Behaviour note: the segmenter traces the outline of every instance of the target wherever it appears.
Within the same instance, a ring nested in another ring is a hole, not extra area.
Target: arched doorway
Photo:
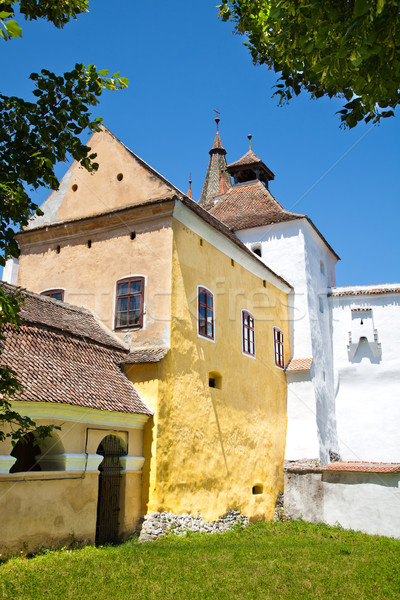
[[[97,454],[104,456],[103,460],[99,466],[99,478],[96,533],[96,544],[114,543],[118,541],[119,517],[119,501],[120,495],[121,473],[122,468],[119,457],[126,454],[120,439],[114,435],[107,435],[98,446]]]

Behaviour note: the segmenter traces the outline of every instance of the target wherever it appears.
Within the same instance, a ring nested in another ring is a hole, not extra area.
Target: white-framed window
[[[203,286],[198,286],[197,304],[198,324],[198,335],[211,341],[215,341],[215,319],[214,294],[209,289]]]
[[[284,360],[284,338],[283,333],[281,329],[277,327],[273,327],[274,351],[275,365],[279,368],[283,369],[285,365]]]
[[[243,354],[255,357],[255,323],[253,315],[247,310],[241,310],[242,318],[242,348]]]

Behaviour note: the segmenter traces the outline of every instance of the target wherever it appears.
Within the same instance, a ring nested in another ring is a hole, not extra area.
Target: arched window
[[[43,471],[60,471],[65,470],[65,457],[63,445],[57,435],[53,434],[44,440],[36,441],[35,434],[31,432],[25,435],[21,440],[17,442],[10,455],[17,459],[14,464],[10,469],[10,473]]]
[[[280,368],[284,369],[284,349],[283,332],[277,327],[273,327],[274,343],[274,347],[275,365]]]
[[[243,353],[255,357],[255,331],[254,318],[252,314],[246,310],[242,310],[242,345]]]
[[[60,301],[64,301],[64,290],[62,289],[50,289],[45,291],[41,292],[41,295],[44,295],[55,299]]]
[[[144,302],[144,277],[138,276],[124,278],[118,281],[116,287],[115,329],[130,328],[143,328]]]
[[[214,340],[214,295],[206,288],[198,286],[198,334],[203,337]]]

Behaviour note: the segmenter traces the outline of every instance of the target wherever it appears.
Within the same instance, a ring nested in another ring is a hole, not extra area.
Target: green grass
[[[35,599],[61,599],[181,600],[203,599],[224,600],[308,599],[375,600],[400,599],[400,540],[368,535],[323,525],[314,525],[300,521],[284,523],[262,523],[251,525],[245,530],[215,536],[196,534],[182,538],[170,537],[142,545],[134,539],[118,547],[87,547],[77,550],[49,551],[31,558],[14,558],[0,565],[0,598],[24,600]]]

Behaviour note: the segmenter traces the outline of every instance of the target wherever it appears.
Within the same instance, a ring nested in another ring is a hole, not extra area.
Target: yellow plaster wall
[[[84,478],[79,476],[75,479],[69,478],[60,479],[0,482],[0,507],[2,518],[0,549],[2,554],[6,555],[22,548],[28,551],[33,551],[42,546],[49,547],[56,545],[70,544],[73,540],[73,536],[84,543],[93,543],[95,539],[98,474],[87,474]]]
[[[66,189],[59,206],[54,215],[55,220],[59,221],[73,219],[106,212],[113,209],[144,202],[169,195],[175,191],[172,186],[148,169],[139,161],[106,129],[93,135],[87,144],[97,155],[96,161],[99,165],[98,171],[90,173],[76,162],[71,167],[64,181]],[[118,180],[117,175],[122,175],[122,181]],[[55,192],[48,199],[53,201]]]
[[[143,329],[129,331],[129,336],[135,341],[159,341],[165,338],[169,339],[171,259],[172,231],[170,219],[161,218],[149,222],[129,225],[122,223],[110,232],[107,228],[107,219],[96,224],[96,230],[83,232],[79,224],[75,224],[60,232],[54,232],[53,239],[44,236],[43,232],[24,234],[20,241],[21,251],[18,284],[31,291],[39,293],[48,289],[65,289],[64,301],[93,310],[107,327],[114,329],[115,291],[116,281],[126,276],[141,275],[146,276],[145,297],[145,316]],[[130,233],[133,229],[136,234],[135,240],[130,240]],[[128,332],[122,329],[119,334],[122,338]],[[86,244],[90,238],[91,248]],[[56,249],[60,245],[60,254]]]
[[[2,516],[0,543],[0,553],[7,555],[22,550],[32,552],[41,547],[68,545],[75,540],[85,543],[94,543],[96,531],[98,488],[98,472],[49,471],[47,472],[0,474],[0,512]],[[60,439],[66,453],[86,454],[95,454],[100,441],[107,435],[118,435],[130,456],[142,456],[143,448],[143,431],[139,429],[113,428],[85,423],[44,419],[35,419],[38,425],[50,424],[61,425],[62,429],[54,434]],[[120,518],[119,535],[123,540],[134,532],[141,514],[141,473],[127,473],[122,476],[120,492]],[[0,454],[9,455],[12,449],[10,441],[7,439],[0,444]],[[47,446],[53,443],[50,437],[46,442]]]
[[[170,510],[176,512],[200,512],[206,519],[214,519],[230,508],[237,508],[253,519],[272,519],[277,493],[283,489],[283,465],[286,429],[286,379],[283,371],[275,367],[273,348],[273,326],[279,326],[285,334],[285,359],[289,357],[287,295],[270,284],[263,285],[263,281],[236,263],[232,266],[230,258],[205,241],[201,247],[198,235],[177,221],[173,223],[174,237],[172,275],[172,309],[171,350],[161,364],[162,369],[152,453],[150,460],[154,479],[150,481],[148,510]],[[197,336],[197,285],[208,287],[215,295],[215,343]],[[242,354],[241,309],[252,311],[255,318],[256,360]],[[208,384],[209,371],[218,371],[222,376],[222,389],[211,389]],[[264,490],[263,495],[252,495],[252,487],[260,483]]]

